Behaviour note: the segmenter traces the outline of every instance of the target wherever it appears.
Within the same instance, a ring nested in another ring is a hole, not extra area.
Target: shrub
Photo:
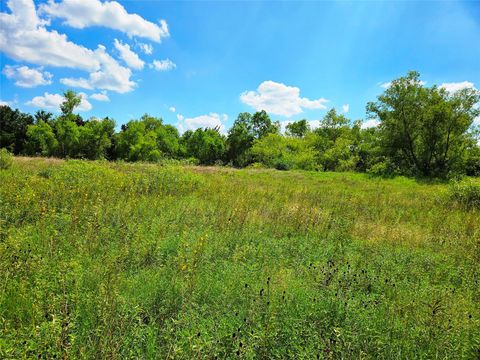
[[[11,153],[8,150],[4,148],[0,149],[0,169],[7,169],[11,167],[13,163],[13,157]]]
[[[463,181],[459,181],[453,182],[450,188],[450,199],[453,201],[458,203],[467,208],[475,208],[480,209],[480,183],[477,183],[471,180],[465,180]]]
[[[393,177],[398,174],[398,172],[394,164],[388,160],[383,160],[372,165],[367,171],[367,173],[374,176],[389,177]]]
[[[247,168],[254,169],[263,169],[267,167],[263,164],[259,162],[255,162],[247,166]]]
[[[291,165],[289,162],[284,159],[278,159],[275,163],[274,165],[275,169],[280,170],[284,170],[282,171],[289,170],[290,170],[292,166]]]

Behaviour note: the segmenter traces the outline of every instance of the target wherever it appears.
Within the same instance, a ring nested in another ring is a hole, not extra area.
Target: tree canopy
[[[205,165],[222,164],[240,167],[250,166],[327,171],[358,171],[384,175],[402,174],[411,176],[444,177],[454,174],[480,175],[480,128],[474,122],[480,115],[480,92],[473,88],[450,92],[436,86],[427,87],[421,82],[419,73],[413,71],[397,79],[374,101],[367,104],[367,119],[375,121],[379,126],[366,128],[361,120],[352,121],[332,107],[314,129],[306,118],[286,124],[284,135],[280,130],[280,123],[272,120],[266,112],[240,113],[226,134],[222,134],[219,128],[202,128],[181,133],[173,125],[167,124],[160,118],[146,114],[139,119],[129,121],[117,130],[114,119],[84,119],[75,111],[81,103],[81,96],[71,90],[66,91],[58,116],[40,109],[33,116],[6,106],[0,106],[0,146],[16,154],[74,158],[137,161],[159,161],[163,159],[186,159]]]

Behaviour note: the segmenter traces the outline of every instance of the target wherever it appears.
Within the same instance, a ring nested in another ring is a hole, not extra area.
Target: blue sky
[[[352,119],[365,119],[365,104],[381,93],[388,82],[410,70],[418,70],[427,85],[442,85],[452,90],[463,87],[480,87],[480,2],[334,2],[178,1],[147,1],[53,0],[49,1],[15,0],[0,0],[1,102],[32,113],[41,107],[56,112],[62,91],[70,88],[82,93],[84,100],[80,112],[85,118],[111,116],[120,125],[145,113],[160,117],[183,130],[200,126],[220,125],[225,131],[240,112],[266,109],[274,120],[285,122],[305,118],[312,120],[321,119],[329,108],[334,107]]]

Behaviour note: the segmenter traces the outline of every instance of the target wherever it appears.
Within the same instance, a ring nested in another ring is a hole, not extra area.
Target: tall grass
[[[480,351],[480,211],[448,206],[448,185],[419,183],[405,178],[377,179],[357,174],[289,172],[94,162],[17,159],[16,165],[0,173],[0,358],[31,358],[161,358],[258,358],[397,359],[430,358],[477,359]]]

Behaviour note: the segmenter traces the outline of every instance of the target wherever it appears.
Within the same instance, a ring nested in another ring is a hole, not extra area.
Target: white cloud
[[[107,91],[103,91],[99,93],[95,93],[89,96],[91,97],[89,98],[99,101],[107,102],[110,101],[110,100],[106,92]]]
[[[176,112],[176,108],[172,106],[170,108],[169,106],[169,111],[176,113],[174,112]]]
[[[97,70],[99,66],[99,62],[93,55],[92,51],[67,40],[67,36],[56,31],[50,31],[45,28],[48,22],[38,18],[33,0],[8,0],[7,7],[11,10],[11,14],[0,12],[0,50],[13,59],[19,60],[41,65],[47,65],[83,69],[81,70],[92,71]]]
[[[153,53],[153,49],[152,45],[144,43],[140,43],[138,44],[141,50],[147,55],[151,55]]]
[[[115,38],[114,43],[115,48],[119,51],[121,59],[131,68],[138,70],[139,70],[143,69],[144,65],[144,61],[142,61],[136,53],[131,50],[129,45],[128,44],[124,44],[116,39]]]
[[[0,100],[0,106],[10,106],[10,108],[12,104],[10,103],[12,102]]]
[[[452,93],[466,88],[475,89],[475,87],[473,83],[468,81],[464,81],[462,82],[442,83],[439,88],[443,88],[447,91]]]
[[[100,69],[90,74],[88,79],[86,78],[63,78],[59,81],[63,84],[68,86],[89,89],[97,89],[109,90],[121,93],[125,93],[133,90],[136,85],[135,81],[129,80],[132,74],[130,69],[122,66],[105,51],[105,47],[100,44],[96,50],[95,49],[94,55],[98,60],[100,64]]]
[[[59,2],[50,0],[45,4],[40,5],[40,11],[47,14],[52,17],[64,19],[64,23],[72,27],[80,29],[91,26],[101,26],[120,31],[125,33],[130,37],[136,36],[150,39],[159,43],[164,38],[169,37],[168,25],[164,20],[160,20],[158,25],[147,20],[136,14],[129,14],[121,4],[115,1],[110,1],[102,2],[98,0],[66,0]]]
[[[15,80],[15,85],[22,87],[30,88],[42,85],[47,85],[52,83],[51,79],[54,76],[50,73],[45,71],[41,68],[34,69],[27,66],[16,66],[6,65],[3,72],[7,78]]]
[[[240,100],[244,103],[252,107],[257,111],[264,110],[272,114],[285,116],[289,117],[303,112],[303,108],[310,109],[326,109],[325,103],[329,101],[327,99],[321,98],[314,100],[300,97],[300,90],[298,87],[288,86],[282,83],[278,83],[273,81],[264,81],[259,86],[256,91],[246,91],[240,95]]]
[[[350,108],[349,105],[350,104],[346,104],[342,105],[342,112],[344,113],[348,113]]]
[[[58,111],[60,106],[65,100],[64,96],[59,94],[52,94],[45,92],[43,96],[37,96],[32,99],[25,104],[27,105],[42,108],[52,109]],[[84,93],[78,93],[82,98],[80,105],[75,110],[82,111],[88,111],[92,109],[92,105],[90,103],[87,99],[87,95]]]
[[[94,51],[68,41],[66,35],[53,31],[48,31],[45,27],[47,22],[38,18],[33,0],[9,0],[7,4],[13,14],[0,13],[0,50],[13,59],[25,61],[41,65],[75,68],[91,72],[88,79],[84,78],[75,79],[65,78],[60,80],[64,85],[89,89],[99,88],[123,93],[133,90],[136,84],[130,80],[131,70],[122,66],[118,62],[105,52],[105,47],[101,45]]]
[[[184,118],[182,115],[178,114],[177,117],[179,121],[177,125],[181,133],[187,130],[195,130],[199,128],[218,128],[221,134],[225,134],[226,130],[224,123],[228,118],[227,114],[209,113],[211,114],[197,116],[192,118]]]
[[[177,120],[182,121],[184,120],[184,116],[181,114],[177,114]]]
[[[154,60],[152,64],[149,65],[149,67],[158,71],[168,71],[172,70],[176,68],[176,64],[174,63],[169,59],[166,59],[162,60]]]
[[[380,123],[381,122],[377,119],[370,119],[362,123],[361,127],[362,129],[366,129],[374,127],[377,127]]]
[[[78,95],[82,96],[81,97],[81,101],[80,105],[76,108],[78,111],[88,111],[92,109],[92,107],[91,103],[87,100],[88,96],[88,95],[82,92],[81,91]]]
[[[26,103],[26,105],[28,105],[42,108],[55,109],[59,110],[58,109],[60,105],[64,100],[63,96],[59,94],[51,94],[47,92],[45,92],[43,96],[37,96],[35,97],[31,100]]]

